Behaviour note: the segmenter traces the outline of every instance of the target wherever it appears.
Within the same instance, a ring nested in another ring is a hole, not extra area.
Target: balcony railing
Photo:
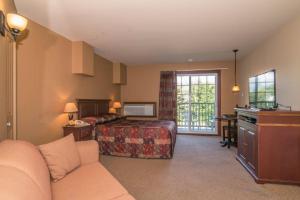
[[[178,103],[177,108],[177,116],[178,130],[181,132],[199,132],[214,133],[215,131],[215,121],[214,119],[216,110],[215,109],[215,103]]]

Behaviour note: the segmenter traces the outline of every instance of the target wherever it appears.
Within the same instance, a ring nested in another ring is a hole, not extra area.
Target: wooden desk
[[[227,141],[223,142],[225,143],[222,142],[222,146],[225,147],[226,145],[229,149],[231,145],[231,131],[233,127],[236,127],[237,119],[237,115],[233,114],[223,114],[223,115],[219,117],[215,117],[216,120],[223,121],[227,121],[228,131],[228,137]],[[232,128],[231,126],[233,121],[234,125]],[[223,134],[225,134],[224,131]]]

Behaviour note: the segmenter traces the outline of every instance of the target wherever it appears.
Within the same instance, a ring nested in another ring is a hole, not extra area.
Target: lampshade
[[[74,113],[78,112],[78,110],[75,104],[75,103],[70,102],[72,103],[68,103],[65,105],[64,112],[67,113]]]
[[[114,108],[110,108],[109,111],[109,113],[115,114],[116,113],[116,109]]]
[[[234,85],[232,88],[232,92],[239,92],[240,91],[240,87],[238,85]]]
[[[7,16],[7,23],[10,29],[11,29],[16,33],[18,33],[22,31],[26,28],[28,21],[26,18],[20,15],[12,13],[8,13]]]
[[[120,102],[116,101],[113,103],[113,108],[117,109],[122,107]]]

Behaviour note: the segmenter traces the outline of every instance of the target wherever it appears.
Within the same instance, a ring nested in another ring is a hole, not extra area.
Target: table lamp
[[[64,113],[68,113],[69,121],[69,122],[73,120],[73,114],[78,112],[78,110],[75,104],[76,103],[68,102],[70,103],[66,103],[64,110]]]
[[[116,113],[116,109],[114,108],[109,108],[109,113],[111,114],[115,114]]]
[[[119,111],[122,106],[120,102],[119,101],[115,101],[113,104],[113,108],[116,109],[117,113],[120,114],[120,112]]]

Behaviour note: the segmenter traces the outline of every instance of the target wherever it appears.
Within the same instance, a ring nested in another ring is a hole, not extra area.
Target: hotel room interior
[[[101,200],[192,200],[196,199],[213,200],[300,200],[300,0],[159,0],[0,0],[0,199],[7,200]]]

